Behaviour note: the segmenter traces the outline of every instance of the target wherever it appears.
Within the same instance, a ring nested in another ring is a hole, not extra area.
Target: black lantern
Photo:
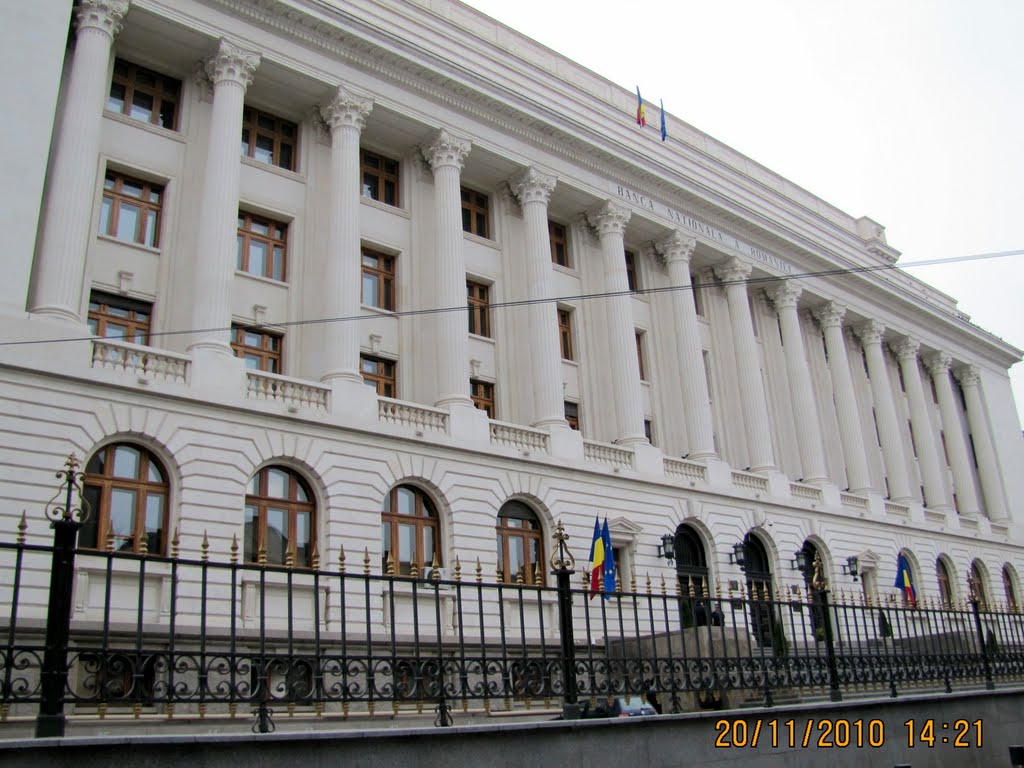
[[[847,558],[844,568],[847,574],[852,576],[854,581],[857,581],[859,573],[859,561],[857,556],[852,555]]]
[[[740,566],[741,570],[745,570],[746,558],[746,547],[745,542],[740,541],[733,545],[733,551],[730,556],[732,562]]]
[[[808,566],[807,558],[807,554],[804,549],[795,550],[791,566],[795,570],[805,573]]]
[[[672,534],[666,534],[661,537],[661,543],[658,547],[659,556],[667,560],[670,565],[675,558],[674,544],[675,538]]]

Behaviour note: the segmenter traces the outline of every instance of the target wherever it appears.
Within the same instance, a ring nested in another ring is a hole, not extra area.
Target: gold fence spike
[[[364,575],[370,575],[370,557],[368,551],[368,547],[364,547],[364,557],[363,559]]]
[[[207,532],[205,529],[202,540],[200,548],[201,552],[201,562],[207,562],[209,558],[209,548],[210,546],[208,538]]]
[[[267,552],[265,542],[261,542],[259,547],[257,551],[257,564],[263,566],[267,565]]]
[[[434,551],[430,574],[430,579],[435,582],[440,580],[440,565],[438,557],[436,550]]]
[[[339,572],[343,575],[346,571],[346,555],[343,543],[340,547],[338,563],[339,567]]]
[[[693,581],[688,579],[688,596],[692,598],[696,598],[696,593]]]
[[[505,575],[502,567],[499,563],[496,567],[495,574],[496,579],[494,583],[504,583],[505,579]]]
[[[26,511],[23,510],[23,512],[17,527],[18,531],[17,538],[17,545],[24,545],[26,541],[27,521]]]
[[[524,568],[520,567],[517,571],[516,576],[516,584],[521,586],[525,583],[524,576]]]
[[[110,552],[114,551],[114,545],[115,541],[113,529],[108,527],[107,535],[105,545],[106,543],[106,551]]]
[[[543,582],[543,575],[539,561],[535,563],[533,578],[533,586],[542,586]]]
[[[703,598],[709,598],[709,593],[707,583],[706,581],[702,581],[701,588]]]
[[[319,564],[320,558],[317,541],[314,538],[313,548],[311,554],[311,567],[315,570],[319,570]]]
[[[631,569],[630,592],[633,593],[637,593],[636,575],[635,567]]]
[[[662,596],[666,596],[667,591],[666,581],[663,572],[660,576],[660,592]]]
[[[388,554],[386,561],[386,568],[385,575],[391,577],[395,576],[395,564],[392,552],[389,549]]]
[[[461,582],[461,571],[462,569],[460,559],[457,554],[454,569],[454,580],[457,582]]]
[[[238,559],[239,547],[237,534],[233,534],[232,543],[230,549],[230,562],[233,564],[238,564]]]
[[[139,538],[138,553],[144,556],[148,554],[148,536],[144,531]]]
[[[180,528],[176,526],[171,542],[170,556],[175,559],[179,557],[180,551]]]
[[[414,579],[418,579],[420,574],[420,568],[418,564],[414,558],[410,562],[410,577]],[[393,569],[393,562],[392,564],[392,571]]]
[[[286,551],[284,565],[289,568],[293,568],[295,564],[295,545],[293,541]],[[264,553],[264,563],[266,562],[265,551]]]
[[[476,583],[482,583],[482,568],[481,563],[479,557],[477,557],[476,562],[475,570],[476,578]]]
[[[645,574],[645,590],[647,595],[651,595],[651,589],[652,585],[651,580],[649,573]]]

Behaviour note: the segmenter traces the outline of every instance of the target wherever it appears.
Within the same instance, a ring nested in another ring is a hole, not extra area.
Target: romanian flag
[[[611,594],[615,592],[616,586],[616,576],[614,559],[608,526],[606,518],[602,527],[599,521],[595,516],[595,523],[594,536],[590,553],[591,571],[590,598],[601,591],[603,599],[610,599]]]
[[[898,563],[896,579],[894,586],[903,590],[907,604],[912,607],[916,607],[916,592],[913,583],[912,576],[908,561],[905,556],[901,554],[898,558]]]
[[[660,126],[661,138],[663,142],[666,141],[667,135],[666,121],[663,100],[660,103],[661,109],[660,122]]]
[[[638,86],[636,90],[637,94],[637,104],[636,123],[642,127],[646,126],[646,114],[644,105]]]

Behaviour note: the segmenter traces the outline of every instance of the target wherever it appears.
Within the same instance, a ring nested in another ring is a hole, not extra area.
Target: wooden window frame
[[[109,169],[105,173],[99,227],[100,234],[114,238],[122,242],[129,242],[152,248],[159,248],[162,219],[162,206],[164,195],[164,186]],[[133,236],[129,239],[117,236],[122,206],[132,206],[138,208],[140,212]],[[142,187],[139,197],[124,192],[125,183]],[[148,235],[148,216],[151,212],[155,217],[151,241]],[[156,196],[156,201],[152,200],[150,196]]]
[[[569,256],[568,239],[568,231],[565,225],[560,224],[549,219],[548,222],[549,244],[552,263],[568,269],[571,268]]]
[[[1017,613],[1019,604],[1017,597],[1017,593],[1016,586],[1013,581],[1013,578],[1008,566],[1005,564],[1001,570],[1005,599],[1006,597],[1007,609],[1011,612]]]
[[[399,181],[400,177],[400,166],[399,161],[369,150],[360,148],[361,174],[361,192],[362,196],[393,207],[399,207],[400,203]],[[388,191],[392,193],[389,198]]]
[[[399,525],[408,525],[415,528],[415,556],[420,578],[428,578],[433,564],[431,557],[431,562],[424,562],[425,552],[423,531],[428,528],[433,531],[434,550],[440,567],[443,563],[441,540],[440,518],[435,504],[425,491],[413,485],[400,484],[390,490],[384,500],[381,513],[382,535],[382,567],[386,575],[388,566],[387,560],[391,550],[385,548],[383,530],[386,525],[389,529],[392,546],[399,541]],[[396,511],[399,507],[398,498],[402,490],[410,491],[414,497],[414,512],[410,514],[403,514]],[[395,557],[393,564],[395,576],[411,576],[411,563],[408,567]]]
[[[561,355],[561,360],[574,361],[573,353],[572,322],[573,311],[568,309],[557,308],[557,316],[559,327],[559,331]]]
[[[563,408],[564,417],[569,426],[576,431],[580,431],[579,409],[579,405],[580,404],[568,401],[564,401]]]
[[[298,158],[298,144],[299,128],[297,124],[253,107],[245,106],[243,110],[241,145],[241,154],[255,161],[294,172],[297,168]],[[268,161],[257,156],[257,139],[261,137],[272,140],[271,160]],[[274,122],[274,128],[260,126],[260,117]],[[283,163],[284,147],[290,148],[290,162]],[[246,144],[245,132],[248,132],[248,140]],[[287,135],[290,129],[291,136]]]
[[[367,248],[361,248],[361,300],[363,304],[387,311],[396,311],[396,265],[397,257]],[[367,277],[377,279],[377,302],[371,302],[367,300],[365,285]],[[379,266],[375,267],[364,263],[367,258],[378,260]]]
[[[294,554],[293,566],[303,568],[312,567],[312,554],[316,545],[317,517],[315,498],[309,485],[295,470],[283,465],[271,465],[262,468],[251,477],[245,500],[245,518],[244,527],[249,525],[249,508],[256,508],[256,542],[250,542],[249,531],[243,531],[243,554],[245,563],[262,562],[275,565],[286,565],[289,553]],[[267,513],[270,508],[286,510],[288,517],[288,540],[290,547],[285,549],[279,560],[271,557],[267,545],[268,532]],[[287,498],[269,496],[268,481],[271,471],[279,471],[288,476],[288,494]],[[303,552],[299,551],[297,537],[297,520],[300,513],[309,513],[309,537]],[[257,493],[251,492],[254,480],[258,486]],[[299,489],[306,496],[305,502],[299,497]],[[259,556],[262,550],[265,561]]]
[[[485,239],[490,239],[489,230],[489,197],[485,194],[466,187],[460,187],[460,193],[463,231]]]
[[[636,348],[639,370],[640,379],[643,383],[648,381],[645,369],[644,342],[645,332],[641,331],[636,331],[635,334]]]
[[[485,411],[489,419],[495,419],[495,409],[494,384],[486,381],[471,378],[470,382],[471,398],[475,407]]]
[[[152,314],[152,304],[138,300],[97,291],[93,291],[90,296],[88,319],[91,335],[103,338],[119,339],[132,343],[145,346],[149,344],[150,325]],[[109,332],[111,324],[125,327],[125,333],[116,335]],[[111,314],[111,310],[120,310],[127,313],[127,317]],[[140,334],[143,340],[137,339]]]
[[[948,569],[944,561],[940,557],[936,561],[936,576],[939,589],[939,598],[941,607],[946,608],[953,608],[953,603],[952,580],[950,577]]]
[[[638,279],[638,273],[635,253],[629,250],[625,250],[624,255],[627,278],[627,285],[629,290],[634,293],[639,291],[640,287]]]
[[[177,131],[181,104],[181,81],[119,58],[115,62],[106,106],[106,110],[132,119],[173,131]],[[144,119],[133,114],[132,110],[137,93],[149,96],[153,99],[153,107],[149,119]],[[114,91],[118,86],[124,88],[123,104],[116,110],[110,102],[115,98]],[[152,76],[156,83],[152,86],[139,82],[139,74]],[[172,107],[173,112],[169,121],[164,120],[164,108],[167,103]]]
[[[522,570],[523,584],[527,586],[543,587],[545,583],[544,534],[539,516],[523,502],[511,501],[503,505],[498,514],[495,528],[497,543],[498,567],[502,584],[518,584],[517,574],[510,573],[509,545],[511,539],[522,539],[524,559]],[[506,520],[522,520],[531,523],[532,527],[517,527],[507,524]],[[533,562],[531,543],[536,543],[538,561]],[[535,579],[538,562],[540,566],[540,582]]]
[[[247,364],[246,369],[277,374],[281,374],[283,369],[283,335],[268,332],[261,329],[237,324],[233,324],[231,347],[236,357],[240,358],[244,361],[251,357],[259,360],[259,367],[250,369]],[[245,334],[253,334],[260,337],[260,346],[253,346],[246,343]],[[275,340],[277,349],[273,349]]]
[[[238,215],[236,270],[246,274],[286,283],[288,275],[288,252],[287,248],[288,224],[268,217],[239,210]],[[262,272],[253,272],[250,266],[251,246],[254,242],[262,244],[267,247],[267,256],[264,260]],[[279,248],[281,253],[280,274],[275,276],[275,251]],[[253,224],[267,226],[269,234],[263,234],[253,230]]]
[[[489,309],[490,286],[486,284],[467,279],[468,333],[487,338],[491,338],[491,329]]]
[[[360,373],[366,384],[374,386],[379,397],[395,398],[397,393],[397,378],[396,373],[397,365],[396,361],[371,355],[362,354],[360,358]],[[368,372],[364,369],[364,362],[370,362],[384,366],[385,373]]]
[[[139,553],[142,537],[146,536],[147,554],[164,555],[166,551],[170,518],[171,496],[168,474],[161,461],[144,446],[132,443],[119,442],[107,445],[96,451],[87,463],[84,485],[86,498],[92,506],[90,519],[86,523],[79,541],[81,548],[107,550],[110,535],[112,494],[115,489],[136,493],[131,535],[114,540],[113,550]],[[135,479],[114,476],[116,452],[123,448],[138,452],[139,458]],[[153,497],[162,497],[162,516],[159,528],[153,533],[148,533],[146,527],[147,501]],[[149,480],[149,471],[152,466],[160,476],[161,480]],[[90,542],[87,537],[94,531],[94,541]],[[97,471],[97,463],[103,466]]]

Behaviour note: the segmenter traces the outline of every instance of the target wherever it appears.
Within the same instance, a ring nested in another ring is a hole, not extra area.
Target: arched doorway
[[[759,644],[764,647],[772,646],[775,632],[774,597],[770,559],[763,543],[754,533],[748,533],[744,539],[744,567],[747,583],[747,587],[751,600],[750,606],[751,632]]]
[[[701,626],[713,623],[714,613],[709,606],[710,600],[706,598],[710,593],[709,572],[704,544],[696,530],[687,524],[680,524],[676,530],[675,543],[676,570],[682,602],[682,622],[684,627]]]
[[[824,616],[821,608],[817,603],[817,594],[813,586],[816,560],[820,560],[824,570],[824,559],[815,544],[809,538],[804,543],[799,553],[802,554],[802,565],[801,569],[808,598],[808,603],[813,605],[810,612],[811,620],[811,629],[815,640],[819,642],[825,640],[825,625]]]

